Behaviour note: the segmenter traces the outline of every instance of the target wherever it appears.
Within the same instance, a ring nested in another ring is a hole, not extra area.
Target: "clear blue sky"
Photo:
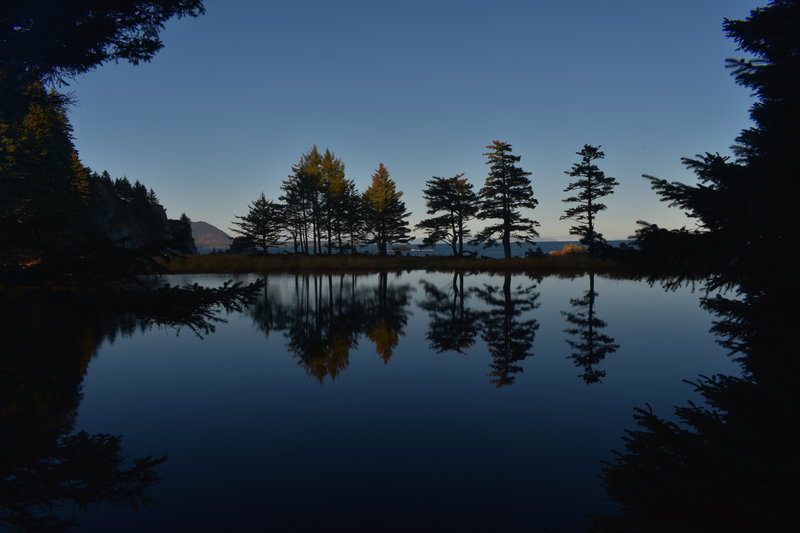
[[[108,64],[75,80],[69,88],[79,100],[70,113],[81,158],[91,168],[139,180],[156,191],[171,218],[183,213],[227,230],[234,216],[243,214],[261,191],[275,199],[292,165],[313,145],[332,149],[345,163],[348,175],[363,191],[379,161],[385,164],[403,192],[414,224],[425,215],[421,191],[427,178],[464,172],[478,189],[486,178],[485,146],[495,139],[510,142],[531,177],[539,207],[532,213],[543,237],[567,237],[570,222],[560,220],[568,170],[583,144],[601,144],[607,156],[599,166],[621,183],[597,224],[607,238],[625,238],[635,230],[637,218],[674,228],[693,223],[657,200],[641,173],[693,183],[695,177],[681,166],[679,158],[707,151],[728,154],[737,132],[750,124],[747,112],[753,100],[746,89],[736,86],[724,65],[724,58],[741,56],[721,31],[723,17],[742,18],[762,2],[738,0],[645,0],[481,1],[304,1],[206,0],[207,13],[202,18],[171,20],[162,34],[166,47],[147,65]]]

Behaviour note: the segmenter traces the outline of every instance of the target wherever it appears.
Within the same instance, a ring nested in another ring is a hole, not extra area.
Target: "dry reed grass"
[[[300,256],[284,255],[262,256],[223,254],[181,256],[156,260],[169,273],[255,273],[278,272],[290,273],[299,272],[374,272],[411,270],[481,272],[515,272],[576,275],[585,272],[613,272],[618,270],[618,264],[611,260],[591,258],[586,254],[573,254],[540,257],[500,259],[484,258],[464,258],[441,256],[416,257],[412,256],[358,256],[344,255],[322,256]]]

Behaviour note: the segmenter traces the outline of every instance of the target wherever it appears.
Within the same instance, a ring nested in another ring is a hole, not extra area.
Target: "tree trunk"
[[[590,255],[594,255],[596,246],[595,241],[594,230],[593,225],[592,206],[592,202],[590,197],[587,203],[587,212],[588,234],[588,243]]]
[[[464,234],[463,225],[463,221],[459,219],[458,230],[458,243],[459,247],[458,254],[461,257],[463,257],[463,232]]]

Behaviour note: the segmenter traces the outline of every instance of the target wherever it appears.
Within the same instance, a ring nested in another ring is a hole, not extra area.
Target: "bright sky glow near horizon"
[[[228,232],[235,215],[242,215],[260,192],[275,200],[292,165],[314,145],[332,150],[345,162],[347,174],[363,192],[379,162],[385,163],[412,213],[412,225],[426,216],[421,191],[430,176],[448,177],[463,172],[479,190],[486,176],[485,148],[493,139],[510,142],[524,169],[530,171],[538,207],[532,214],[543,238],[568,238],[570,221],[561,221],[569,169],[583,144],[601,145],[607,156],[597,164],[621,183],[598,218],[598,228],[609,240],[629,237],[639,218],[671,228],[694,223],[659,201],[641,174],[694,183],[694,175],[681,165],[680,158],[706,152],[726,153],[741,129],[750,126],[748,111],[753,101],[747,89],[736,86],[723,62],[727,57],[742,57],[722,31],[723,18],[740,19],[766,1],[717,0],[658,2],[635,0],[494,1],[323,1],[267,2],[243,0],[206,0],[207,13],[202,18],[171,20],[161,34],[166,46],[151,62],[134,67],[126,63],[104,65],[72,82],[68,88],[79,102],[69,110],[80,158],[93,169],[139,181],[154,189],[172,219],[184,212],[193,220],[204,220]]]

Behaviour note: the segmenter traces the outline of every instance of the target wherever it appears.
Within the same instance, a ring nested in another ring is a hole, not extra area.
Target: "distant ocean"
[[[542,241],[531,244],[525,243],[512,243],[512,257],[524,257],[527,251],[539,249],[546,254],[552,251],[560,250],[566,244],[578,244],[577,240],[572,241]],[[450,245],[438,244],[431,248],[424,248],[419,244],[412,243],[404,246],[410,246],[410,250],[401,252],[405,255],[420,256],[443,255],[451,255],[452,251]],[[499,258],[503,256],[503,250],[501,245],[497,245],[487,248],[465,244],[464,248],[465,252],[476,252],[479,257]],[[377,246],[358,246],[359,252],[373,254],[377,254]],[[274,254],[292,251],[291,247],[270,247],[269,253]],[[611,240],[607,242],[613,246],[632,242],[629,240]],[[210,253],[211,250],[200,249],[200,253]],[[389,255],[393,254],[390,248]]]

